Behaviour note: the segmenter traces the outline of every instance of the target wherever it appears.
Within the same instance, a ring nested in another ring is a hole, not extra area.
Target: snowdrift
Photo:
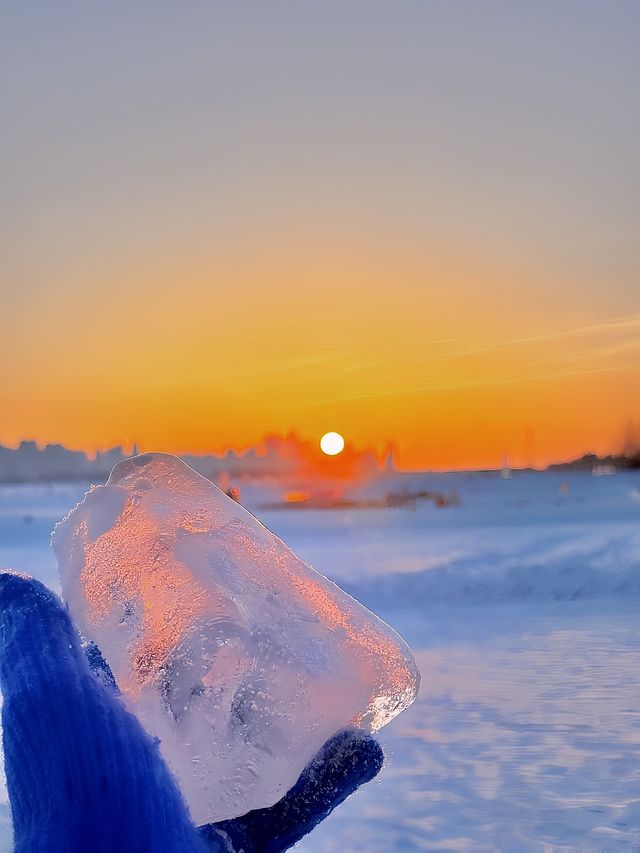
[[[633,599],[640,598],[640,534],[600,538],[596,536],[581,545],[565,543],[545,549],[541,546],[539,553],[496,553],[459,560],[420,571],[386,574],[347,585],[349,592],[371,608],[411,607],[463,603],[491,603],[514,600],[553,601],[624,597]]]

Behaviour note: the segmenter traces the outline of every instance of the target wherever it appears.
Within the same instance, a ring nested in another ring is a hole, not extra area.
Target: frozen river
[[[548,474],[517,474],[505,482],[495,475],[417,476],[411,486],[457,492],[462,505],[439,510],[428,502],[413,509],[259,510],[271,496],[261,489],[243,488],[242,501],[301,555],[397,628],[414,649],[422,674],[422,689],[416,704],[380,733],[388,761],[379,778],[341,807],[299,849],[305,851],[628,849],[640,844],[640,475]],[[0,486],[0,565],[32,573],[58,589],[57,570],[47,543],[52,525],[83,495],[83,486]],[[5,829],[0,851],[11,849],[5,791],[0,793]]]

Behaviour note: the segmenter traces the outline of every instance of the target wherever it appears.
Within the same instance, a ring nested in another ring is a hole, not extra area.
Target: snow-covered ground
[[[462,506],[439,509],[426,502],[413,509],[259,510],[274,496],[264,489],[243,487],[242,500],[302,556],[395,626],[415,650],[422,673],[422,689],[416,704],[379,734],[388,761],[379,778],[337,810],[299,849],[309,851],[493,849],[536,850],[583,848],[629,849],[640,845],[640,533],[640,475],[629,473],[597,478],[587,474],[523,473],[504,481],[495,474],[421,475],[368,488],[368,494],[403,488],[457,491]],[[0,487],[0,566],[27,571],[59,589],[56,565],[47,543],[52,526],[84,494],[81,485]],[[0,791],[2,827],[0,851],[11,849],[5,793]]]

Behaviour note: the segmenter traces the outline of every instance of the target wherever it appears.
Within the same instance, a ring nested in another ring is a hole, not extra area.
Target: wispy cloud
[[[303,370],[309,367],[326,366],[330,366],[336,363],[337,358],[326,355],[321,356],[295,357],[293,356],[285,361],[274,364],[259,365],[237,370],[229,370],[225,368],[225,376],[246,378],[246,377],[285,373]]]
[[[571,370],[552,372],[530,376],[517,376],[505,378],[491,378],[448,383],[438,383],[416,385],[403,388],[395,388],[377,392],[366,393],[346,394],[334,397],[302,402],[301,405],[317,406],[351,401],[389,398],[420,393],[435,393],[447,391],[464,390],[486,387],[498,387],[545,381],[561,378],[609,373],[630,370],[640,370],[640,365],[627,365],[625,366],[614,366],[582,370]]]
[[[515,338],[506,339],[486,345],[440,355],[433,358],[437,359],[458,358],[472,356],[505,348],[535,343],[541,343],[569,338],[580,337],[597,336],[606,334],[626,332],[633,329],[640,329],[640,314],[632,314],[603,321],[562,330]]]
[[[635,351],[640,349],[640,338],[615,345],[606,347],[592,348],[584,352],[571,355],[567,357],[567,360],[574,361],[587,358],[604,357]]]

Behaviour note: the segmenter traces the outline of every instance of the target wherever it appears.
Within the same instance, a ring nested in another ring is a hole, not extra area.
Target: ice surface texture
[[[147,454],[117,464],[105,486],[95,487],[56,529],[53,541],[61,572],[63,594],[82,633],[100,646],[114,673],[126,702],[150,733],[159,737],[161,752],[176,775],[196,823],[222,820],[276,803],[296,781],[302,769],[331,735],[349,724],[374,732],[407,707],[416,696],[419,677],[410,649],[392,629],[299,558],[251,514],[174,456]]]

